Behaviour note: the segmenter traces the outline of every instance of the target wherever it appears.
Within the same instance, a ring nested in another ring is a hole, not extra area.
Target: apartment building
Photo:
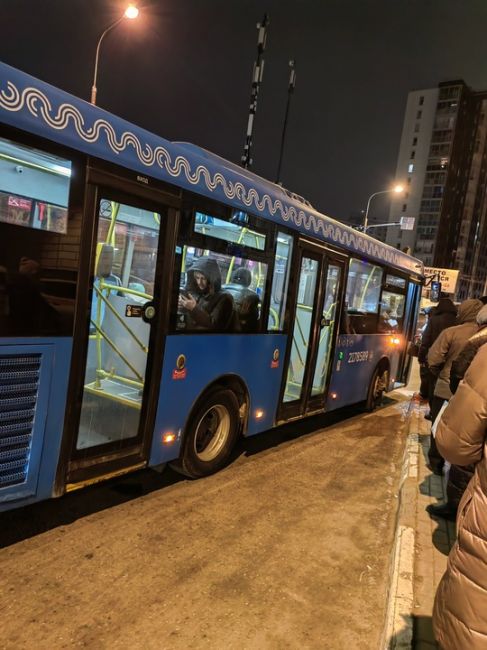
[[[487,198],[486,194],[487,174],[487,91],[473,91],[461,80],[440,83],[437,88],[409,92],[408,96],[397,164],[396,179],[407,187],[402,200],[393,202],[389,216],[389,223],[398,223],[402,216],[415,217],[415,226],[413,231],[401,230],[399,226],[388,226],[375,234],[379,238],[398,248],[408,248],[428,266],[460,269],[456,297],[460,299],[482,295],[486,292],[487,264]]]

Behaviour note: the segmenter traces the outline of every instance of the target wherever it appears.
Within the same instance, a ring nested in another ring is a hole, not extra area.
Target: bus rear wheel
[[[185,474],[193,478],[198,478],[214,473],[224,467],[228,462],[239,432],[239,404],[235,395],[231,390],[216,389],[203,397],[197,405],[189,420],[183,445],[182,455],[180,459],[179,469]]]
[[[370,413],[382,404],[383,396],[385,390],[388,384],[388,370],[377,367],[372,376],[368,391],[365,408]]]

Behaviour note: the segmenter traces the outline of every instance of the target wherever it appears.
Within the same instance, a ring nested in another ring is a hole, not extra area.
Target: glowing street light
[[[127,8],[123,16],[129,19],[134,19],[138,17],[139,12],[138,8],[134,5],[130,4]]]
[[[120,22],[126,18],[130,20],[133,20],[137,18],[139,14],[139,9],[131,3],[126,9],[123,15],[118,19],[106,28],[99,38],[96,51],[94,72],[93,83],[91,91],[91,98],[90,102],[95,105],[96,104],[97,88],[96,86],[98,70],[98,64],[100,47],[103,39],[107,33],[117,26]]]
[[[364,219],[363,228],[363,232],[366,233],[368,225],[368,217],[370,205],[372,198],[378,195],[392,193],[400,194],[404,192],[404,187],[399,184],[392,188],[385,190],[376,192],[371,195],[368,200]]]

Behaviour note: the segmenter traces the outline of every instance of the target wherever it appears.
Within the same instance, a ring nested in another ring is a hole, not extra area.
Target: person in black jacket
[[[260,299],[257,293],[249,288],[252,281],[252,274],[250,270],[244,267],[241,267],[234,270],[231,277],[231,283],[223,286],[224,291],[230,293],[234,299],[234,303],[240,322],[241,330],[247,332],[257,331],[260,317]]]
[[[237,329],[233,298],[229,293],[221,291],[221,274],[218,264],[215,260],[205,256],[196,261],[187,272],[188,279],[186,289],[179,294],[178,306],[186,317],[186,328],[190,330],[231,331]]]
[[[460,466],[452,464],[450,468],[447,484],[447,503],[437,505],[431,504],[427,507],[427,511],[432,515],[455,521],[458,508],[461,498],[468,484],[474,473],[475,465]],[[454,394],[480,347],[487,343],[487,303],[478,313],[476,319],[480,329],[470,338],[452,364],[450,375],[450,391]]]
[[[457,309],[451,299],[443,296],[439,301],[437,306],[430,312],[427,326],[421,337],[421,342],[418,353],[418,361],[420,365],[427,369],[427,358],[429,350],[437,338],[443,330],[456,324]],[[436,377],[427,370],[428,394],[428,400],[431,408],[436,380]],[[427,419],[432,419],[429,415]],[[423,369],[423,378],[425,373]]]

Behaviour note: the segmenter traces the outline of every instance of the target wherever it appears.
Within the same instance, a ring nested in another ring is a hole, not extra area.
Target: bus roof
[[[100,108],[0,62],[0,118],[2,122],[85,153],[221,201],[234,207],[291,227],[304,234],[347,250],[359,256],[378,261],[419,276],[423,275],[423,262],[318,212],[303,198],[257,175],[195,145],[168,141],[107,112]]]

